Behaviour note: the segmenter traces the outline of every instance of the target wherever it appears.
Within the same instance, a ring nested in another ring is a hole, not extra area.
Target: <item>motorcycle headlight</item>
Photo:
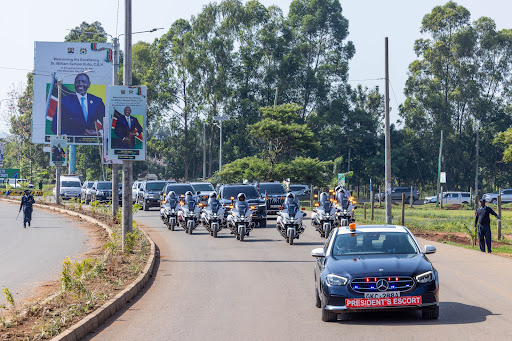
[[[340,276],[332,274],[330,274],[326,276],[326,280],[329,285],[336,286],[343,286],[347,284],[348,280],[347,278]]]
[[[434,274],[432,271],[428,271],[415,277],[417,282],[420,283],[427,283],[433,281],[435,278]]]

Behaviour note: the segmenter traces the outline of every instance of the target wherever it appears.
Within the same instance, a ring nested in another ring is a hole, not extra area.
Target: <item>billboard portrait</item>
[[[35,42],[34,67],[34,86],[32,138],[33,143],[46,143],[50,142],[50,137],[57,134],[58,87],[55,78],[62,80],[61,111],[61,135],[67,135],[69,144],[98,144],[98,139],[103,137],[103,120],[105,116],[106,86],[112,82],[113,68],[112,45],[105,43]],[[56,77],[51,77],[54,72]]]
[[[112,160],[133,160],[138,161],[145,160],[146,149],[145,140],[146,116],[147,94],[147,88],[144,86],[109,86],[107,95],[110,124],[108,138],[108,157]]]
[[[66,153],[67,151],[67,140],[65,136],[50,136],[50,166],[65,166],[67,163]]]

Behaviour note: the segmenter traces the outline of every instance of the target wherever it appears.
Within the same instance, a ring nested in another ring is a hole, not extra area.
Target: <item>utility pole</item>
[[[61,111],[62,89],[62,79],[57,81],[58,91],[58,97],[57,118],[57,136],[61,136]],[[61,166],[56,166],[56,194],[55,201],[58,206],[60,203],[60,186]]]
[[[390,131],[390,120],[389,97],[389,71],[388,48],[388,37],[385,37],[385,195],[386,217],[386,224],[392,224],[391,180],[391,154]]]
[[[480,128],[478,124],[477,123],[476,142],[476,156],[475,161],[476,159],[475,178],[475,196],[479,194],[478,184],[479,168],[479,132]]]
[[[219,155],[219,172],[221,172],[222,168],[222,119],[220,122],[220,138]]]
[[[122,208],[123,208],[122,230],[123,250],[124,248],[125,234],[133,231],[132,202],[132,191],[133,165],[131,160],[123,160],[123,196],[122,200],[123,204]],[[125,50],[124,69],[123,82],[126,87],[132,85],[132,0],[125,0]]]
[[[204,120],[203,123],[203,181],[207,180],[206,179],[206,120]]]
[[[118,211],[119,207],[119,168],[118,164],[112,163],[112,216],[115,217]],[[118,85],[118,38],[112,37],[113,49],[113,86]],[[106,129],[110,129],[110,127],[104,127],[104,131]],[[107,143],[104,138],[103,143]]]
[[[436,200],[436,207],[438,207],[439,201],[442,201],[442,196],[441,199],[439,195],[440,183],[440,174],[441,170],[442,154],[443,133],[443,132],[441,129],[440,146],[438,160],[438,172],[437,181]]]

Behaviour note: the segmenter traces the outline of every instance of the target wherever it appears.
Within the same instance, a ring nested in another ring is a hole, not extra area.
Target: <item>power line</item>
[[[347,80],[347,82],[357,82],[370,81],[385,80],[385,78],[376,78],[374,79],[362,79],[356,80],[358,79],[354,80]]]

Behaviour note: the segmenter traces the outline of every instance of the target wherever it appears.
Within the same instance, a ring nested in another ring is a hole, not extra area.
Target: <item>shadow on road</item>
[[[486,309],[481,307],[455,302],[440,302],[440,316],[438,320],[423,320],[419,311],[404,310],[402,311],[387,311],[367,313],[349,313],[345,315],[341,315],[343,319],[339,323],[359,325],[440,325],[465,324],[485,322],[488,316],[497,315]]]

